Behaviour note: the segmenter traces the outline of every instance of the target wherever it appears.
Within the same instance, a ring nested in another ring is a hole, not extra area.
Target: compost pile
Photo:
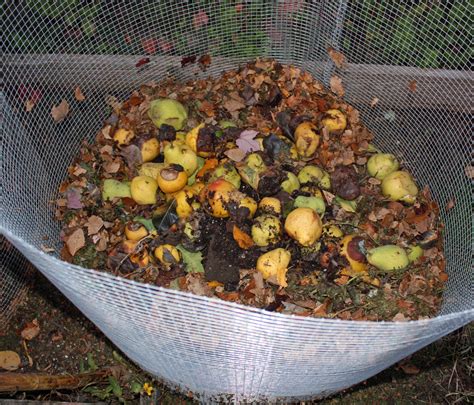
[[[69,177],[60,187],[56,216],[62,223],[63,259],[81,266],[106,271],[125,278],[289,314],[359,320],[397,320],[420,319],[437,314],[446,278],[438,205],[432,200],[428,187],[420,188],[395,156],[378,150],[372,144],[373,135],[360,121],[358,111],[343,101],[338,81],[330,93],[306,71],[271,60],[259,60],[218,77],[179,83],[170,78],[159,83],[144,85],[123,103],[110,99],[112,111],[93,144],[83,143],[79,155],[68,169]]]

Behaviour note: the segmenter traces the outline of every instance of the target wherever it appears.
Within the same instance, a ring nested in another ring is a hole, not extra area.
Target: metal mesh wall
[[[8,2],[4,12],[3,76],[1,174],[2,197],[0,225],[3,233],[128,356],[147,370],[180,387],[208,396],[222,393],[233,394],[238,399],[283,397],[287,399],[326,395],[363,380],[453,330],[474,319],[472,249],[471,181],[464,170],[471,164],[470,132],[472,77],[467,60],[456,58],[456,50],[470,47],[469,38],[461,33],[470,32],[472,13],[467,2],[461,2],[454,43],[445,44],[443,32],[455,22],[450,16],[452,5],[440,6],[440,22],[426,20],[426,12],[412,15],[412,7],[384,6],[384,14],[363,16],[371,2],[323,1],[165,1],[91,2],[74,1],[29,1]],[[54,221],[52,201],[82,138],[92,139],[108,113],[105,101],[110,94],[122,99],[142,83],[172,75],[184,79],[218,73],[258,56],[267,56],[302,67],[326,82],[335,71],[342,78],[346,89],[346,99],[360,110],[363,119],[374,132],[379,146],[398,155],[422,183],[429,184],[441,206],[454,196],[457,204],[448,214],[444,213],[448,282],[442,313],[435,319],[404,323],[373,323],[300,318],[261,311],[225,302],[133,282],[65,263],[39,249],[45,238],[59,252],[59,224]],[[453,48],[453,55],[435,69],[422,69],[423,44],[419,38],[428,23],[434,45]],[[211,52],[213,62],[205,74],[194,65],[180,68],[182,55],[198,55]],[[338,72],[327,54],[326,47],[346,47],[347,69]],[[64,98],[68,100],[71,112],[62,123],[54,123],[49,112]],[[390,29],[408,14],[411,36],[402,37]],[[78,84],[87,98],[80,103],[74,99],[73,91]],[[136,68],[136,62],[147,54],[151,61],[143,68]],[[25,102],[33,97],[37,101],[31,112],[25,112]],[[383,44],[388,40],[395,51],[385,53]],[[401,60],[395,60],[396,50],[403,51]],[[353,21],[366,21],[360,27]]]

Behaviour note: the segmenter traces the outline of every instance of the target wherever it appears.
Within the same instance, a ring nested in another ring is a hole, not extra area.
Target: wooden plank
[[[209,74],[217,74],[230,66],[237,66],[242,60],[214,56],[210,69],[203,74],[195,64],[181,69],[181,56],[152,56],[149,64],[139,69],[136,65],[140,56],[106,55],[7,55],[3,58],[2,67],[4,74],[4,83],[15,82],[40,83],[44,86],[55,86],[72,88],[78,84],[84,89],[92,89],[99,92],[128,91],[144,83],[161,78],[167,75],[173,75],[180,79],[205,76]],[[365,64],[349,64],[346,70],[340,73],[350,101],[356,103],[370,104],[373,97],[377,97],[387,108],[438,108],[472,113],[472,105],[474,76],[473,72],[435,69],[424,69],[412,67]],[[327,63],[310,62],[306,65],[314,72],[322,72]],[[408,85],[412,80],[416,85],[416,90],[411,92]]]

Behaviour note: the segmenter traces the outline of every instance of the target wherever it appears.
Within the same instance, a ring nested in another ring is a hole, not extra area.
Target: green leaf
[[[141,392],[142,386],[143,385],[136,381],[133,381],[130,386],[130,390],[134,393],[137,394]]]
[[[337,204],[341,206],[341,207],[344,211],[352,213],[356,213],[357,205],[356,201],[350,201],[343,199],[338,196],[336,196],[335,201]]]
[[[195,183],[195,179],[198,171],[202,168],[205,162],[205,158],[204,160],[203,158],[198,156],[197,159],[198,164],[197,168],[192,175],[188,178],[187,185],[191,186],[192,185]]]
[[[122,389],[120,386],[120,385],[116,378],[112,376],[108,376],[109,383],[112,388],[112,392],[117,398],[121,398],[123,394]]]
[[[95,371],[99,368],[98,367],[94,360],[93,355],[92,353],[88,353],[87,356],[87,361],[89,369],[89,371]]]
[[[141,216],[137,216],[133,218],[133,221],[138,222],[145,226],[146,229],[150,232],[157,231],[152,221],[152,219],[145,219],[145,218]]]
[[[79,367],[80,369],[80,373],[85,373],[86,371],[84,362],[82,358],[80,359],[80,363]]]
[[[191,273],[204,273],[204,268],[202,264],[203,257],[202,256],[202,252],[191,252],[187,250],[182,246],[178,244],[177,248],[181,253],[185,267],[186,272]]]

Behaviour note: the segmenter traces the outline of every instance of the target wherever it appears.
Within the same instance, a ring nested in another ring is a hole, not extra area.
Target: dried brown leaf
[[[21,361],[20,357],[16,352],[12,351],[0,351],[0,369],[3,369],[9,371],[14,371],[18,369],[21,365]]]
[[[465,174],[469,179],[474,179],[474,166],[467,166],[464,168]]]
[[[242,109],[246,107],[245,103],[242,101],[237,100],[232,98],[233,99],[228,99],[227,101],[223,103],[224,108],[225,108],[230,112],[234,112]]]
[[[380,101],[379,98],[375,97],[371,100],[370,105],[372,108],[376,106],[379,101]]]
[[[73,256],[77,253],[78,250],[85,246],[85,238],[83,230],[80,228],[78,228],[70,235],[65,238],[65,242],[69,253]]]
[[[103,167],[106,173],[112,174],[118,172],[120,168],[120,163],[116,161],[110,161],[112,162],[107,162]]]
[[[246,152],[245,152],[239,148],[232,148],[234,149],[230,149],[224,152],[224,154],[232,160],[236,162],[240,162],[241,161],[245,158],[246,154]]]
[[[332,61],[333,61],[337,68],[345,68],[347,62],[344,54],[338,51],[331,47],[330,46],[327,50],[327,51]]]
[[[104,223],[102,219],[99,216],[93,215],[88,219],[86,225],[88,229],[88,235],[93,235],[99,232],[99,230],[103,227]]]
[[[413,92],[412,93],[416,92],[417,88],[417,81],[415,80],[411,80],[410,82],[409,80],[408,87],[409,91]]]
[[[398,364],[399,367],[405,374],[410,375],[416,375],[420,373],[420,369],[410,362],[403,361]]]
[[[41,244],[40,247],[42,251],[46,253],[50,253],[55,252],[55,249],[50,247],[44,246],[46,245]]]
[[[53,106],[51,112],[51,114],[55,122],[62,122],[69,112],[69,105],[68,103],[64,98],[58,106]]]
[[[410,318],[407,318],[403,313],[399,312],[392,318],[392,321],[397,322],[405,322],[410,320]]]
[[[343,97],[345,93],[342,83],[342,79],[340,77],[336,76],[332,76],[330,80],[330,88],[333,93],[340,97]]]
[[[74,94],[76,100],[80,102],[81,102],[85,100],[85,97],[81,90],[81,89],[78,85],[75,89]]]
[[[25,103],[25,111],[30,113],[36,104],[34,100],[30,99],[28,99]]]
[[[447,203],[445,208],[446,212],[447,212],[454,208],[456,203],[455,197],[454,196],[450,198],[450,199]]]
[[[40,330],[40,328],[39,323],[37,319],[34,319],[33,321],[26,324],[26,325],[21,332],[21,336],[23,339],[30,340],[34,339],[39,334]]]

